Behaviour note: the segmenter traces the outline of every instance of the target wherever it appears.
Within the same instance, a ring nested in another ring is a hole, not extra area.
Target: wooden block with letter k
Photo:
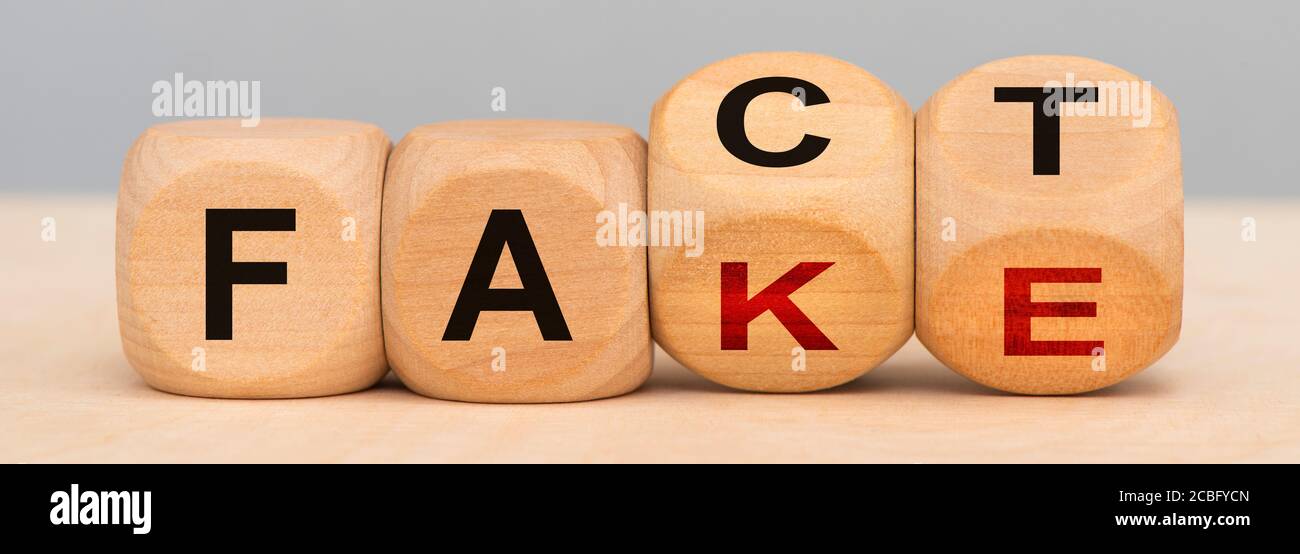
[[[942,362],[970,379],[998,389],[1029,394],[1064,394],[1084,392],[1112,385],[1152,364],[1177,342],[1181,321],[1183,232],[1179,130],[1174,106],[1159,91],[1125,70],[1090,59],[1060,56],[1026,56],[991,62],[961,75],[934,94],[917,115],[917,335]]]
[[[635,390],[648,377],[653,359],[647,309],[645,245],[621,232],[601,233],[645,209],[645,142],[633,130],[606,124],[550,121],[461,121],[424,126],[409,132],[392,154],[384,199],[382,277],[383,315],[388,359],[407,387],[427,396],[462,401],[518,403],[581,401],[612,396]]]
[[[344,121],[264,119],[256,127],[243,127],[238,119],[184,121],[155,126],[139,137],[126,158],[117,205],[117,300],[122,343],[127,359],[152,387],[187,395],[244,398],[306,397],[351,392],[371,386],[387,372],[383,348],[378,279],[380,210],[383,176],[391,143],[375,125]]]
[[[913,122],[910,108],[893,89],[866,71],[844,61],[815,54],[780,52],[741,55],[709,65],[680,81],[656,103],[650,130],[649,205],[662,237],[685,228],[686,239],[650,247],[651,316],[655,339],[680,363],[711,380],[740,389],[771,392],[811,391],[836,386],[864,374],[896,351],[911,335],[913,276]]]

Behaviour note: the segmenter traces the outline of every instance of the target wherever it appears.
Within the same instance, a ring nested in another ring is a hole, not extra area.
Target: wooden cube
[[[644,211],[645,142],[631,129],[598,123],[496,120],[451,122],[420,127],[410,132],[395,149],[389,168],[384,203],[382,281],[385,337],[390,364],[408,387],[427,396],[472,402],[519,403],[580,401],[623,394],[638,388],[649,375],[653,357],[647,312],[645,247],[628,240],[602,241],[602,223],[622,213]]]
[[[1025,56],[990,62],[958,77],[933,95],[917,115],[917,332],[921,341],[945,364],[973,380],[998,389],[1029,394],[1071,394],[1110,386],[1154,363],[1177,342],[1181,319],[1183,232],[1179,138],[1176,112],[1168,99],[1130,73],[1105,63],[1079,57]]]
[[[835,386],[857,378],[890,356],[911,336],[913,319],[913,118],[907,103],[889,86],[855,65],[817,54],[783,52],[746,54],[709,65],[678,83],[655,104],[650,130],[649,197],[650,213],[704,223],[687,229],[687,239],[650,247],[651,326],[658,343],[681,364],[716,382],[739,389],[774,392],[811,391]]]
[[[119,192],[117,218],[117,283],[119,323],[126,358],[152,387],[179,394],[236,398],[288,398],[347,393],[372,386],[386,373],[380,314],[378,269],[380,212],[383,175],[390,142],[379,127],[352,121],[263,119],[258,127],[244,128],[237,119],[179,121],[149,128],[127,154]]]

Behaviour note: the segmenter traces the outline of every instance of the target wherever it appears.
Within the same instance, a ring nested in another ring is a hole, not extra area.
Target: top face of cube
[[[426,125],[415,128],[407,136],[407,140],[425,139],[454,141],[553,142],[581,141],[615,139],[625,140],[639,137],[634,130],[621,126],[596,122],[541,120],[463,120]]]
[[[428,192],[469,176],[491,174],[512,175],[517,182],[522,174],[562,180],[584,190],[593,198],[603,198],[609,186],[643,188],[645,143],[634,130],[616,125],[582,122],[530,120],[488,120],[484,121],[457,121],[422,126],[412,130],[399,144],[390,161],[387,180],[393,195],[418,204]],[[471,179],[460,184],[477,188],[495,181],[489,179]]]
[[[184,177],[191,177],[211,171],[228,172],[230,168],[257,165],[273,171],[286,172],[308,180],[323,190],[345,195],[355,194],[358,182],[371,182],[376,174],[381,176],[390,144],[385,133],[375,125],[351,121],[265,118],[255,127],[242,127],[237,119],[188,120],[152,126],[138,138],[127,158],[122,181],[123,192],[148,196]]]
[[[911,142],[911,109],[893,89],[869,73],[849,63],[826,56],[793,52],[771,52],[742,55],[711,64],[680,81],[655,104],[651,124],[651,158],[687,173],[771,175],[777,165],[784,176],[836,177],[861,175],[898,155],[896,145]],[[756,149],[768,152],[783,152],[805,147],[803,142],[830,140],[816,156],[796,164],[747,161],[723,136],[740,133]]]
[[[338,137],[370,136],[382,131],[374,125],[360,122],[340,120],[282,118],[264,118],[256,126],[244,127],[239,119],[212,119],[190,120],[166,123],[154,126],[146,131],[145,137],[186,137],[216,139],[310,139]]]
[[[1158,179],[1177,170],[1179,159],[1178,123],[1174,107],[1159,90],[1130,72],[1093,59],[1070,56],[1022,56],[989,62],[958,76],[935,93],[924,106],[917,124],[926,128],[917,144],[930,171],[952,172],[966,185],[1031,197],[1078,193],[1092,194]],[[1050,152],[1053,159],[1035,161],[1035,132],[1054,140],[1060,153]],[[1047,118],[1036,124],[1038,110]]]

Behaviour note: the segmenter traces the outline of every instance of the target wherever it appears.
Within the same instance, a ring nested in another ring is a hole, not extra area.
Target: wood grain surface
[[[648,202],[651,212],[702,212],[704,248],[668,247],[650,248],[649,259],[652,330],[660,345],[680,363],[710,380],[747,391],[794,392],[826,389],[859,378],[896,352],[913,333],[913,112],[899,94],[872,74],[847,62],[821,55],[795,52],[763,52],[737,56],[708,65],[677,82],[654,106],[649,136]],[[742,106],[743,134],[753,147],[767,153],[797,150],[817,137],[827,142],[815,156],[804,155],[779,167],[761,165],[732,152],[719,137],[741,133],[739,124],[726,133],[718,129],[733,95],[765,79],[784,79],[738,97],[767,90]],[[742,277],[726,280],[727,266],[743,268]],[[723,283],[743,283],[740,291]]]
[[[616,396],[637,389],[651,373],[653,352],[648,319],[645,246],[598,243],[600,214],[644,210],[645,143],[632,129],[606,124],[559,121],[496,120],[448,122],[417,127],[404,138],[394,152],[385,185],[381,263],[384,334],[388,363],[407,387],[434,398],[475,402],[510,403],[568,402]],[[467,274],[472,262],[500,262],[488,271],[491,290],[523,290],[537,310],[473,311],[468,334],[457,339],[446,336],[455,308],[466,297],[504,294],[480,291]],[[501,223],[490,224],[498,210],[517,210],[522,231],[504,245],[487,237],[503,235]],[[544,297],[555,298],[548,326],[564,329],[560,339],[541,332],[544,308],[535,302]],[[530,271],[519,269],[520,259],[529,259]]]
[[[951,369],[993,388],[1028,394],[1072,394],[1108,387],[1150,366],[1177,342],[1180,330],[1183,277],[1183,203],[1178,120],[1172,103],[1157,90],[1140,88],[1140,77],[1099,61],[1074,56],[1024,56],[989,62],[954,78],[931,97],[917,114],[917,161],[916,336]],[[1060,129],[1041,137],[1034,115],[1040,103],[996,101],[996,91],[1018,91],[1041,95],[1045,85],[1073,80],[1100,92],[1102,84],[1123,83],[1145,102],[1124,100],[1129,109],[1121,110],[1116,94],[1095,92],[1095,101],[1059,102],[1054,120]],[[1016,274],[1033,279],[1026,303],[1010,302]],[[1036,154],[1035,141],[1056,139],[1059,152]],[[1070,114],[1063,106],[1091,108],[1093,115]],[[1057,171],[1037,175],[1036,164],[1058,165]],[[1071,309],[1086,309],[1069,317],[1057,317]],[[1037,315],[1017,318],[1003,311]]]
[[[161,124],[144,131],[127,154],[119,191],[116,250],[119,312],[125,354],[142,376],[157,388],[188,395],[225,398],[292,398],[353,392],[373,386],[386,372],[379,301],[380,204],[390,141],[378,126],[352,121],[269,118],[247,129],[234,119],[193,120]],[[288,226],[270,231],[265,222],[235,229],[233,214],[248,214],[244,211],[227,212],[227,247],[212,249],[207,233],[223,225],[211,221],[213,208],[227,210],[272,209],[288,215]],[[205,270],[205,263],[229,257],[228,307],[215,309],[205,296],[223,288],[207,282],[220,272]],[[255,284],[234,276],[234,264],[281,264],[283,278]],[[230,315],[224,332],[210,328],[208,309]]]
[[[391,375],[373,389],[349,395],[299,400],[218,400],[178,396],[153,390],[128,366],[121,349],[114,300],[113,197],[20,197],[0,195],[0,448],[0,462],[724,462],[1300,462],[1300,316],[1295,285],[1300,275],[1300,200],[1226,201],[1194,198],[1187,203],[1185,310],[1182,338],[1167,356],[1135,377],[1102,391],[1070,397],[1023,397],[989,390],[947,370],[914,340],[876,370],[844,386],[818,393],[781,395],[735,392],[692,374],[659,352],[653,376],[640,391],[610,400],[558,405],[478,405],[428,399],[402,388]],[[1257,242],[1242,241],[1242,219],[1250,217],[1257,223]],[[56,241],[42,241],[46,217],[54,218]]]

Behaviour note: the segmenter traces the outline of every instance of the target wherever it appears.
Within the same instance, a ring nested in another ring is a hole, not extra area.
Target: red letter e
[[[1004,356],[1092,356],[1094,348],[1103,347],[1104,341],[1035,341],[1031,339],[1031,319],[1035,317],[1096,317],[1096,302],[1032,302],[1031,297],[1031,283],[1101,283],[1101,268],[1004,268]]]

